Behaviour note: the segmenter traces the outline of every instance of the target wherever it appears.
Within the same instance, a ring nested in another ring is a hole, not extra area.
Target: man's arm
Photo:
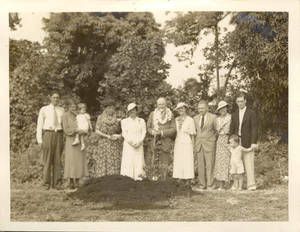
[[[235,134],[235,133],[236,127],[235,129],[236,115],[235,117],[236,113],[234,111],[231,118],[230,127],[230,129],[229,133],[230,135]]]
[[[174,116],[172,114],[172,118],[170,123],[170,127],[165,129],[162,129],[162,137],[166,137],[165,136],[169,137],[173,136],[176,132],[176,125]]]
[[[153,112],[151,112],[147,121],[147,132],[152,135],[153,134],[152,129],[153,131]]]
[[[42,144],[42,133],[44,121],[44,108],[41,108],[39,112],[37,123],[36,139],[37,139],[38,144]]]
[[[216,136],[218,134],[217,125],[217,116],[214,114],[212,114],[213,118],[213,131],[214,129]]]
[[[257,144],[258,136],[257,118],[256,113],[253,111],[251,111],[250,119],[251,121],[251,144],[257,145],[255,144]]]

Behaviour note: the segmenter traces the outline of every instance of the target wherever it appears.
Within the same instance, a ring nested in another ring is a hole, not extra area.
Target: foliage
[[[164,53],[164,46],[162,42],[162,36],[156,23],[151,13],[97,14],[99,13],[52,13],[49,19],[44,19],[45,31],[49,34],[45,39],[45,45],[49,53],[53,56],[59,58],[57,61],[59,63],[57,72],[63,79],[64,86],[66,91],[70,91],[79,96],[82,101],[86,102],[91,112],[96,112],[99,108],[99,102],[102,109],[103,104],[107,99],[119,101],[122,106],[132,100],[138,99],[142,104],[141,93],[145,90],[146,96],[153,96],[157,97],[162,91],[170,91],[170,87],[162,83],[166,77],[168,65],[162,60]],[[145,107],[154,101],[151,99],[146,102]],[[161,88],[161,92],[156,91]]]
[[[189,108],[189,113],[192,117],[193,116],[197,113],[197,109],[199,101],[204,99],[210,101],[211,99],[209,95],[208,97],[208,87],[210,84],[210,80],[208,80],[202,79],[200,82],[193,78],[188,78],[185,82],[183,87],[179,88],[176,89],[175,95],[173,98],[175,102],[184,102],[188,104]]]
[[[18,13],[9,13],[9,25],[10,29],[14,31],[15,30],[17,30],[17,26],[21,27],[21,18],[20,18]]]
[[[288,107],[288,14],[280,12],[275,13],[241,13],[232,18],[232,22],[236,24],[236,29],[228,35],[229,44],[232,52],[235,56],[238,62],[237,64],[241,73],[242,78],[248,82],[251,96],[256,100],[257,107],[260,111],[263,130],[270,129],[281,134],[283,133],[287,135]]]
[[[10,68],[9,73],[10,87],[10,127],[11,149],[14,151],[21,150],[27,148],[35,134],[36,123],[38,112],[41,106],[47,102],[47,95],[52,89],[61,89],[60,80],[55,75],[51,76],[49,74],[52,66],[51,63],[55,60],[43,54],[43,49],[40,44],[24,40],[14,41],[16,40],[10,40]]]
[[[239,88],[244,88],[248,90],[250,98],[254,99],[252,106],[260,112],[261,130],[264,133],[270,129],[274,132],[280,134],[287,142],[288,98],[288,14],[284,12],[241,12],[237,13],[211,12],[190,12],[179,15],[167,23],[166,32],[167,38],[177,46],[184,45],[189,45],[190,49],[180,56],[180,60],[186,60],[191,58],[200,42],[202,37],[208,36],[210,32],[214,32],[215,40],[214,44],[210,44],[202,50],[207,63],[200,65],[200,75],[207,77],[206,80],[215,80],[215,69],[222,68],[228,72],[222,77],[224,80],[224,85],[216,89],[214,94],[217,100],[228,96],[232,99]],[[219,28],[218,23],[229,14],[231,18],[231,22],[235,27],[230,33],[224,28]],[[220,31],[224,31],[226,35],[222,37],[219,35]],[[218,71],[216,74],[218,80]]]
[[[198,46],[201,42],[202,37],[208,36],[209,34],[213,34],[214,38],[214,43],[210,44],[203,49],[203,54],[207,62],[206,64],[201,64],[199,68],[202,72],[198,73],[202,80],[204,76],[206,80],[216,78],[217,87],[217,91],[221,90],[220,89],[220,79],[219,74],[220,66],[222,61],[228,61],[229,58],[224,50],[224,45],[220,36],[220,29],[219,23],[230,13],[224,12],[189,12],[185,14],[178,13],[176,17],[166,23],[166,37],[168,38],[169,42],[173,42],[176,46],[189,45],[187,49],[177,55],[180,61],[184,61],[189,60],[192,65],[191,59],[194,55],[194,53]],[[225,30],[227,28],[221,28]]]
[[[279,143],[280,138],[275,136],[269,135],[267,140],[259,144],[260,151],[256,155],[255,160],[255,164],[256,178],[259,186],[264,188],[269,187],[275,184],[280,184],[288,181],[288,148],[287,144]]]
[[[157,97],[163,94],[167,94],[171,91],[171,87],[168,85],[161,86],[167,74],[166,70],[169,66],[162,60],[164,53],[164,46],[159,36],[156,35],[149,39],[145,39],[137,37],[134,37],[129,40],[125,40],[117,52],[112,58],[110,62],[110,70],[106,75],[107,81],[107,85],[105,97],[114,97],[115,101],[125,105],[131,102],[135,102],[143,106],[146,110],[153,107]],[[144,109],[142,109],[142,113],[144,113]],[[163,87],[161,89],[157,87]]]
[[[28,182],[33,183],[38,183],[41,181],[42,175],[42,165],[41,158],[42,153],[40,148],[35,144],[31,144],[27,150],[23,154],[12,152],[11,153],[11,159],[10,164],[11,162],[10,170],[11,178],[12,182],[17,183],[24,183]]]

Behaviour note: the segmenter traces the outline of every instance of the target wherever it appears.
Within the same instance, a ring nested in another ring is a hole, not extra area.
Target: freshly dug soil
[[[78,190],[68,195],[72,198],[76,198],[88,202],[100,202],[111,203],[111,206],[115,208],[161,208],[170,206],[170,200],[177,195],[186,195],[190,196],[191,192],[191,188],[178,183],[173,180],[161,181],[154,182],[149,180],[135,181],[128,177],[117,175],[107,176],[91,180],[90,183],[77,189]]]

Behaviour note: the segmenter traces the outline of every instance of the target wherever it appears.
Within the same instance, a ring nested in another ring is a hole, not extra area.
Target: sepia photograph
[[[255,11],[156,11],[134,12],[96,12],[9,12],[9,77],[11,213],[10,220],[15,222],[169,221],[288,221],[288,85],[288,36],[289,12]]]

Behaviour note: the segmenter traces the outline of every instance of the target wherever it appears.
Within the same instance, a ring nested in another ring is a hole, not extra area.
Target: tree
[[[9,13],[9,26],[11,30],[16,30],[17,28],[17,26],[21,26],[21,18],[20,18],[18,13]]]
[[[145,96],[140,91],[149,91],[149,95],[156,95],[157,88],[166,77],[168,65],[163,62],[164,46],[159,28],[151,13],[131,13],[117,14],[113,13],[109,14],[93,13],[56,13],[50,15],[50,19],[44,19],[45,29],[48,34],[45,40],[45,45],[49,54],[57,59],[56,72],[63,79],[65,91],[70,91],[79,96],[82,101],[86,102],[91,112],[96,112],[102,104],[110,98],[123,101],[129,97]],[[145,84],[152,87],[146,88]]]
[[[60,80],[56,77],[52,79],[49,73],[53,63],[51,63],[51,58],[44,54],[42,46],[38,43],[34,43],[26,40],[10,40],[10,62],[9,79],[10,83],[9,87],[10,97],[10,127],[11,149],[13,151],[26,149],[35,136],[36,122],[39,108],[44,104],[47,103],[47,94],[54,89],[61,89],[62,87]]]
[[[230,13],[222,12],[189,12],[185,14],[178,14],[177,17],[167,22],[166,30],[166,34],[170,42],[174,42],[175,46],[186,45],[191,45],[190,49],[185,51],[179,55],[180,60],[185,60],[189,59],[193,56],[194,52],[198,45],[201,41],[201,32],[205,37],[211,32],[214,36],[214,41],[213,45],[207,46],[204,50],[204,55],[209,64],[201,64],[200,69],[206,70],[206,75],[210,74],[212,80],[215,70],[216,76],[217,88],[217,92],[221,91],[220,90],[220,76],[219,72],[221,63],[226,57],[222,49],[222,45],[220,37],[220,28],[219,23]]]
[[[167,70],[169,66],[163,59],[165,52],[164,44],[162,40],[162,34],[159,30],[158,26],[151,13],[130,13],[126,19],[131,28],[129,34],[124,36],[120,46],[112,57],[109,63],[109,70],[106,74],[106,82],[101,85],[99,89],[100,93],[104,93],[101,97],[103,100],[107,98],[113,98],[115,102],[119,102],[123,105],[133,101],[139,104],[143,107],[142,114],[146,116],[149,111],[155,104],[157,97],[164,95],[169,95],[172,91],[172,87],[164,82],[168,74]]]
[[[235,14],[231,21],[236,27],[234,31],[228,33],[226,40],[228,41],[228,52],[234,54],[236,62],[241,78],[247,85],[250,94],[255,101],[256,108],[259,109],[260,113],[263,131],[271,130],[287,136],[288,116],[288,14],[284,12],[244,12]]]

